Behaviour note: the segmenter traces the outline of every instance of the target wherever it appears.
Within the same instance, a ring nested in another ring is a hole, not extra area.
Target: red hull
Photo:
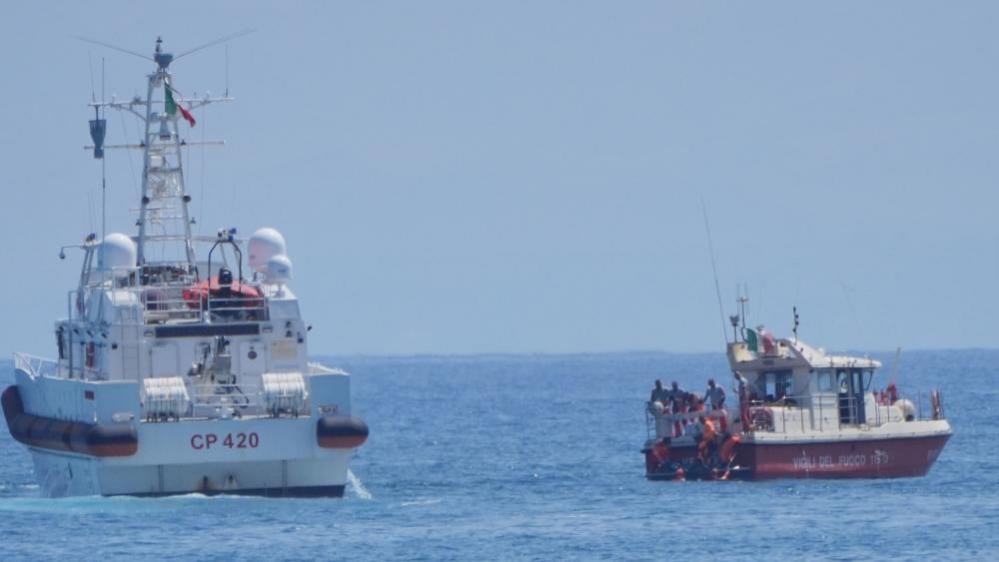
[[[734,464],[749,467],[752,471],[749,478],[755,480],[783,478],[882,478],[922,476],[928,472],[944,447],[950,435],[870,440],[784,443],[743,443],[738,447]],[[676,461],[696,454],[693,447],[671,449],[671,457]],[[650,453],[646,453],[647,472],[651,474],[651,462]]]

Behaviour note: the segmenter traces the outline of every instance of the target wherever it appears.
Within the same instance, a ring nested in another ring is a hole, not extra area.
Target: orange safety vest
[[[661,465],[665,462],[668,462],[670,458],[669,449],[666,445],[659,441],[652,449],[652,455],[656,461],[657,465]]]
[[[702,440],[706,442],[709,442],[714,440],[717,434],[715,424],[710,418],[706,418],[704,422],[704,429],[703,433]]]

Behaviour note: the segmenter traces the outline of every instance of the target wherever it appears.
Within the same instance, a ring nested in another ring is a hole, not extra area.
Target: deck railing
[[[187,384],[191,406],[188,411],[177,418],[163,418],[155,416],[146,416],[146,420],[159,422],[193,418],[204,419],[231,418],[284,415],[308,415],[311,407],[307,397],[296,413],[285,411],[275,412],[269,411],[265,401],[261,385],[254,383],[243,384]]]
[[[895,401],[881,400],[881,393],[874,392],[873,408],[870,398],[873,393],[864,393],[864,419],[861,425],[857,397],[829,393],[810,395],[787,396],[777,400],[764,401],[760,400],[749,401],[745,408],[739,406],[727,413],[726,423],[751,431],[786,433],[839,430],[844,427],[864,425],[874,427],[894,422],[934,419],[945,419],[942,395],[938,389],[928,394],[918,392],[913,396],[898,391]],[[663,428],[671,429],[671,433],[676,436],[675,428],[679,427],[684,435],[694,419],[704,416],[716,419],[722,416],[721,411],[665,412],[659,413],[651,402],[647,402],[645,412],[647,431],[650,438],[664,433]]]
[[[43,376],[52,377],[58,376],[60,370],[58,362],[54,360],[23,353],[14,352],[14,363],[15,369],[23,370],[33,377]]]
[[[264,414],[264,408],[260,386],[255,384],[192,384],[188,387],[191,393],[192,413],[194,417],[240,417],[246,415],[260,415]]]
[[[163,284],[119,287],[117,291],[110,292],[113,305],[131,304],[119,302],[122,289],[140,305],[141,315],[133,320],[147,325],[177,322],[191,322],[222,323],[256,321],[260,322],[269,320],[269,311],[266,297],[231,296],[227,297],[197,294],[192,294],[190,285]],[[91,287],[70,291],[68,297],[68,319],[73,320],[81,319],[86,303],[106,287]]]

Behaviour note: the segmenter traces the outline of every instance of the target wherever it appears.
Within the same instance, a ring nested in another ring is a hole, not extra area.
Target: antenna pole
[[[797,345],[798,337],[799,317],[797,309],[795,304],[793,307],[793,317],[794,321],[793,328],[794,340]]]
[[[101,157],[102,169],[102,221],[101,230],[102,242],[107,235],[106,224],[107,209],[106,198],[106,159]],[[102,104],[105,100],[105,60],[102,56]]]
[[[890,382],[892,383],[896,383],[898,373],[898,369],[900,361],[900,357],[902,349],[901,347],[897,347],[895,356],[894,361],[892,367],[892,372]]]
[[[715,287],[720,316],[722,333],[727,348],[728,343],[724,309],[720,289],[718,276],[711,232],[705,202],[702,196],[701,201],[702,211],[708,242]]]
[[[746,324],[747,321],[746,316],[746,305],[749,300],[747,296],[740,294],[738,298],[740,309],[740,315],[742,322],[742,327],[743,336],[745,336]],[[748,293],[748,288],[745,292]]]

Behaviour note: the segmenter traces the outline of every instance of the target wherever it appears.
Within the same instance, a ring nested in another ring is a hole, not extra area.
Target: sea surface
[[[999,559],[999,376],[999,351],[966,350],[903,353],[897,379],[903,389],[940,387],[956,433],[927,478],[889,480],[659,483],[646,481],[640,449],[647,435],[643,404],[656,377],[702,392],[708,377],[729,381],[723,354],[620,353],[616,354],[320,358],[352,372],[354,412],[368,421],[372,435],[352,461],[353,480],[344,499],[270,499],[190,495],[161,499],[107,498],[44,499],[34,482],[29,454],[0,426],[0,559],[363,560],[632,560],[705,559],[912,560]],[[885,384],[895,353],[876,355],[887,365],[875,383]],[[12,381],[11,364],[0,363],[0,384]]]

